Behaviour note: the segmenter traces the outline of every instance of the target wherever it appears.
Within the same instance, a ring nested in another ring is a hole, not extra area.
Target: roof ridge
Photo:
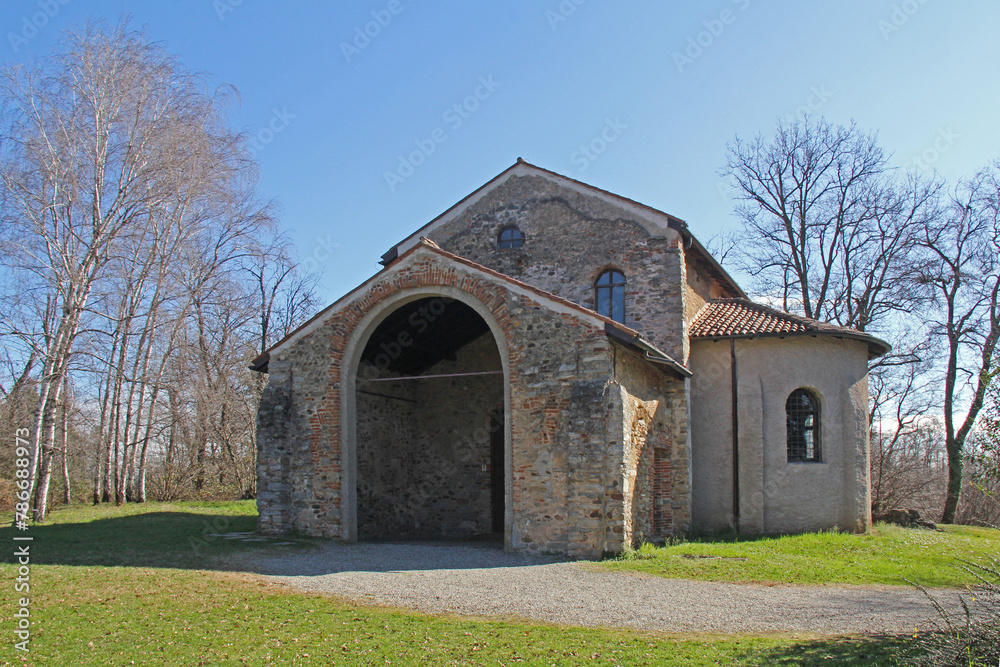
[[[541,176],[589,196],[604,197],[614,201],[618,206],[631,207],[643,219],[658,226],[662,223],[652,223],[653,219],[662,220],[666,227],[674,230],[707,262],[714,278],[735,293],[744,294],[743,290],[732,276],[696,238],[685,221],[674,215],[650,205],[592,184],[540,166],[518,156],[517,161],[472,191],[393,245],[382,257],[384,263],[390,262],[396,256],[410,249],[435,226],[446,221],[449,217],[464,206],[472,206],[479,196],[513,175],[518,175],[519,168],[537,176]]]

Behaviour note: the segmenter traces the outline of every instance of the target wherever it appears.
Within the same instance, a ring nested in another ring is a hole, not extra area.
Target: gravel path
[[[641,574],[610,572],[590,563],[557,562],[549,558],[505,553],[494,547],[469,545],[385,544],[346,545],[328,542],[317,549],[284,551],[281,546],[228,560],[225,567],[255,572],[296,589],[426,612],[528,618],[568,625],[633,627],[640,630],[671,632],[805,632],[821,634],[892,633],[927,628],[936,614],[923,593],[903,587],[817,586],[736,584],[667,579]],[[936,594],[946,607],[958,604],[955,591]]]

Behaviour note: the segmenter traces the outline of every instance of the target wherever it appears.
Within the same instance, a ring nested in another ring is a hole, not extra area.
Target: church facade
[[[689,532],[733,528],[758,534],[832,528],[863,531],[870,523],[867,361],[888,351],[888,344],[864,334],[754,304],[678,218],[519,160],[516,164],[390,249],[382,258],[383,269],[253,361],[253,369],[269,375],[258,416],[258,501],[261,533],[296,531],[347,540],[502,538],[506,548],[590,558]]]

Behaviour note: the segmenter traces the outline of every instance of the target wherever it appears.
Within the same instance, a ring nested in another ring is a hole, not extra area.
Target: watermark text
[[[14,618],[15,625],[14,634],[17,640],[14,644],[16,650],[28,652],[31,639],[30,600],[27,596],[30,592],[30,549],[33,536],[21,534],[13,536],[14,546],[13,552],[17,567],[14,588],[15,592],[25,596],[16,599]],[[31,479],[29,443],[27,439],[29,435],[28,428],[18,428],[15,433],[14,451],[15,455],[15,527],[21,531],[28,531],[27,516],[29,507]]]
[[[673,52],[673,61],[679,73],[683,73],[686,68],[691,65],[699,58],[720,38],[727,28],[737,20],[738,14],[731,9],[727,8],[721,11],[717,17],[701,22],[704,29],[688,37],[686,46],[682,50]],[[731,0],[739,11],[744,11],[750,6],[751,0]]]
[[[390,191],[394,192],[398,186],[402,184],[417,171],[438,148],[449,139],[449,131],[439,126],[424,137],[414,140],[414,149],[408,153],[399,155],[396,169],[384,171],[384,178]],[[494,79],[492,75],[479,77],[475,88],[468,96],[447,108],[442,115],[442,119],[452,133],[457,130],[480,108],[482,102],[490,98],[502,84]]]
[[[22,16],[20,28],[17,32],[9,31],[7,35],[12,50],[16,53],[21,46],[26,46],[30,40],[36,36],[59,12],[71,0],[39,0],[37,3],[38,11]]]
[[[891,35],[900,30],[919,10],[929,0],[905,0],[903,3],[892,5],[892,11],[887,19],[885,18],[879,19],[876,24],[885,41],[889,40]]]
[[[599,134],[588,143],[580,146],[570,159],[578,171],[584,171],[607,150],[610,145],[618,140],[628,126],[620,121],[620,117],[612,119],[607,118],[603,127]]]

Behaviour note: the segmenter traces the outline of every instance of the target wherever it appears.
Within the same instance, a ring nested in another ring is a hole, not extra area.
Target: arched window
[[[607,270],[600,275],[595,282],[596,300],[596,308],[597,312],[618,322],[625,323],[625,291],[626,281],[625,277],[621,272],[614,270]]]
[[[820,462],[820,405],[817,396],[809,390],[800,388],[791,393],[786,402],[787,458],[789,462]]]
[[[512,249],[522,247],[525,239],[524,235],[517,226],[511,225],[503,228],[499,233],[497,242],[499,249]]]

